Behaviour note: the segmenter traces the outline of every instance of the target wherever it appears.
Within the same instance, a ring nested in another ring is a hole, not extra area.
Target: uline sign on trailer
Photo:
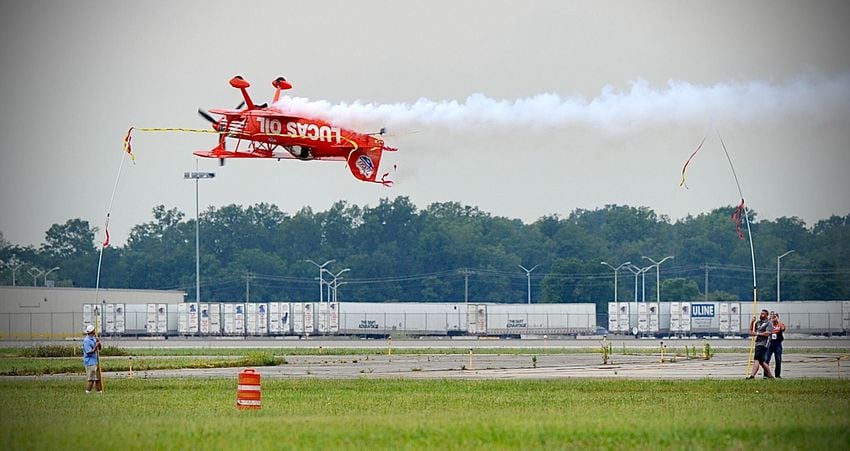
[[[691,306],[691,315],[692,327],[696,329],[711,329],[712,321],[715,317],[715,304],[711,303],[693,303]]]

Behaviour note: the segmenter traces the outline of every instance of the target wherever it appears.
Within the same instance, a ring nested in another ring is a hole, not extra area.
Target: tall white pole
[[[196,246],[195,252],[196,256],[196,303],[198,303],[198,308],[200,308],[200,281],[199,276],[200,272],[199,259],[199,179],[195,177],[196,193],[196,222],[195,226],[196,232],[196,238],[195,242]],[[198,163],[196,159],[196,173],[198,170]]]
[[[530,276],[531,272],[535,270],[539,265],[536,265],[530,269],[525,268],[523,265],[517,265],[526,272],[527,278],[527,303],[531,305],[531,291]]]
[[[319,275],[320,273],[319,282],[319,292],[320,296],[319,300],[321,304],[323,301],[323,290],[324,292],[323,284],[324,286],[323,274],[325,266],[336,261],[335,259],[329,260],[320,265],[314,261],[310,259],[306,259],[305,262],[311,263],[319,269]]]
[[[642,269],[630,263],[626,267],[626,269],[633,273],[634,277],[634,311],[638,311],[638,275],[641,274]]]
[[[199,252],[199,180],[202,178],[214,178],[215,173],[211,172],[199,172],[199,162],[196,158],[196,172],[184,172],[184,179],[194,179],[195,182],[196,194],[195,241],[196,273],[196,295],[195,297],[197,313],[197,323],[198,333],[200,333],[201,320],[200,309],[200,275]]]
[[[618,301],[618,271],[624,267],[628,267],[632,263],[629,261],[625,262],[616,267],[615,267],[608,263],[604,261],[600,263],[609,267],[614,271],[614,302],[617,303]],[[632,269],[626,268],[630,270]]]
[[[47,287],[47,279],[48,275],[52,272],[60,269],[60,267],[54,267],[48,271],[43,275],[44,279],[44,286]]]
[[[642,256],[642,258],[648,260],[653,263],[656,268],[656,287],[657,301],[660,305],[660,293],[661,289],[660,284],[660,265],[667,260],[675,257],[673,256],[667,256],[657,262],[651,258],[646,256]]]
[[[781,255],[777,257],[777,290],[776,288],[777,294],[777,303],[781,302],[780,289],[781,288],[780,283],[780,259],[791,253],[795,252],[795,250],[790,250]]]

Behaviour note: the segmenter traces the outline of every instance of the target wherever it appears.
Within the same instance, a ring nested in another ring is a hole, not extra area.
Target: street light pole
[[[795,250],[790,250],[781,255],[777,257],[777,303],[781,302],[780,289],[780,259],[791,253],[795,252]]]
[[[701,267],[705,271],[704,280],[704,301],[708,303],[709,283],[709,270],[714,268],[712,268],[706,263],[705,265]]]
[[[33,279],[33,286],[36,287],[37,285],[37,278],[44,274],[44,271],[34,266],[31,266],[27,271],[28,275],[29,273]]]
[[[320,265],[314,261],[310,259],[306,259],[305,262],[311,263],[319,269],[319,275],[320,273],[319,280],[320,284],[319,285],[320,291],[319,289],[320,298],[319,300],[321,304],[323,301],[323,286],[324,282],[323,277],[323,272],[325,272],[324,268],[329,264],[334,262],[337,260],[333,259],[329,260]]]
[[[637,311],[637,276],[641,274],[640,273],[641,269],[634,265],[629,264],[631,265],[625,267],[629,270],[629,272],[635,275],[635,311]]]
[[[196,297],[195,295],[197,318],[197,333],[200,334],[201,327],[200,284],[199,242],[199,179],[211,179],[215,177],[215,173],[211,172],[200,172],[198,169],[200,164],[196,158],[196,171],[192,172],[184,172],[184,179],[195,180],[196,201],[195,236],[196,278]]]
[[[530,276],[531,272],[535,270],[539,265],[536,265],[530,269],[525,268],[523,265],[517,265],[526,272],[527,278],[527,303],[531,305],[531,291]]]
[[[20,262],[22,261],[17,260],[16,255],[13,254],[11,258],[6,262],[2,263],[9,268],[12,272],[12,287],[16,286],[16,272],[26,263]]]
[[[625,262],[616,267],[615,267],[608,263],[603,261],[601,264],[605,265],[614,270],[614,303],[618,302],[618,297],[617,293],[618,289],[618,281],[617,277],[618,271],[624,267],[631,265],[630,261]]]
[[[43,276],[44,278],[44,286],[47,287],[47,276],[52,272],[60,269],[60,267],[54,267],[46,272]]]
[[[337,279],[344,273],[350,271],[350,268],[343,268],[339,273],[334,274],[327,270],[323,271],[327,272],[332,279],[328,283],[328,288],[329,292],[328,297],[328,302],[336,302],[337,283]]]
[[[667,260],[675,257],[673,256],[666,256],[661,260],[657,262],[651,258],[646,256],[642,256],[642,258],[648,260],[653,263],[656,268],[656,287],[657,301],[660,305],[660,265]]]
[[[197,304],[198,311],[200,311],[200,275],[199,252],[199,179],[210,179],[215,177],[215,173],[211,172],[198,172],[198,162],[196,159],[196,172],[184,172],[184,179],[195,180],[196,196],[196,217],[195,226],[196,238],[195,242],[196,252],[196,294],[195,298]],[[199,319],[199,326],[200,324],[200,315],[198,315]]]

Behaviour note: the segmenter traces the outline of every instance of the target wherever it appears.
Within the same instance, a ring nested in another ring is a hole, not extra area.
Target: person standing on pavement
[[[95,326],[90,324],[85,327],[86,336],[83,341],[83,361],[86,371],[87,377],[86,394],[90,394],[93,385],[99,394],[103,394],[101,376],[98,370],[99,356],[98,352],[101,348],[101,344],[99,340],[95,335]]]
[[[769,318],[772,328],[769,344],[768,351],[765,358],[765,363],[769,365],[772,357],[775,356],[775,367],[774,374],[776,378],[781,378],[782,351],[783,351],[784,332],[786,328],[785,324],[780,321],[778,312],[770,312]]]
[[[750,335],[756,337],[755,341],[754,360],[751,373],[746,379],[754,379],[760,367],[763,369],[763,375],[768,378],[774,379],[769,366],[765,361],[770,341],[770,337],[774,327],[768,318],[769,314],[768,310],[762,308],[758,321],[754,317],[750,324]]]

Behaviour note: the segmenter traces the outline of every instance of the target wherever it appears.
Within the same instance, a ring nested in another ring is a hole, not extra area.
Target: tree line
[[[674,221],[645,207],[609,205],[593,210],[578,209],[564,216],[548,215],[528,224],[455,202],[434,203],[421,210],[404,196],[363,207],[340,201],[320,213],[306,206],[291,215],[268,203],[211,207],[200,214],[201,297],[203,301],[272,300],[313,301],[320,297],[319,265],[329,260],[321,279],[337,283],[320,286],[325,299],[335,291],[339,301],[527,302],[529,283],[533,303],[595,302],[601,312],[614,297],[614,272],[603,261],[615,267],[632,262],[617,272],[617,299],[656,299],[656,269],[660,280],[661,300],[751,300],[753,280],[749,243],[739,239],[732,216],[733,205]],[[850,300],[850,216],[832,216],[809,227],[796,216],[763,221],[750,211],[760,300],[776,299],[776,257],[793,250],[781,260],[781,300]],[[195,222],[177,208],[153,207],[151,220],[133,227],[125,245],[104,248],[100,286],[109,288],[186,290],[188,299],[195,299]],[[11,263],[18,262],[17,285],[44,284],[45,280],[32,278],[26,269],[34,266],[42,271],[60,267],[49,276],[57,286],[94,287],[101,243],[94,242],[97,229],[81,218],[50,226],[40,247],[14,245],[0,238],[0,260],[6,263],[0,276],[0,284],[12,284]],[[646,257],[658,261],[667,256],[674,256],[655,268]]]

